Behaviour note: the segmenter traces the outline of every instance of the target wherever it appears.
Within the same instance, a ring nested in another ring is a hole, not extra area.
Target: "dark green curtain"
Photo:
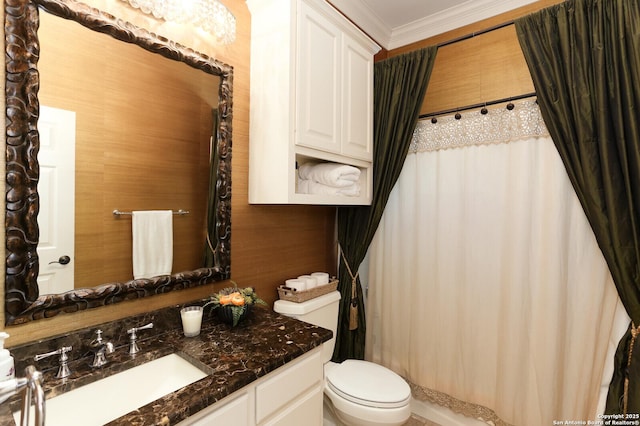
[[[437,47],[430,47],[378,62],[374,66],[374,114],[373,200],[371,206],[339,207],[338,212],[338,239],[342,254],[339,271],[339,290],[342,296],[340,303],[339,320],[333,360],[340,362],[346,359],[363,359],[366,327],[362,290],[357,272],[377,228],[391,191],[401,171],[418,118],[437,51]],[[357,277],[352,283],[352,274]],[[352,298],[352,284],[355,291]]]
[[[204,258],[203,267],[212,267],[220,264],[219,259],[215,259],[219,252],[216,250],[218,243],[216,229],[216,216],[218,209],[218,198],[217,177],[219,160],[218,145],[218,135],[219,119],[217,110],[212,110],[212,134],[210,146],[209,177],[209,187],[207,203],[207,221],[206,226],[207,232],[204,247]]]
[[[627,413],[640,413],[640,346],[632,335],[639,333],[640,319],[640,16],[638,0],[574,0],[558,4],[516,21],[517,34],[534,82],[542,115],[566,168],[609,267],[621,299],[633,323],[620,343],[615,358],[615,370],[607,401],[607,413],[622,413],[625,408]],[[632,360],[628,355],[634,341]],[[625,381],[629,387],[625,397]]]

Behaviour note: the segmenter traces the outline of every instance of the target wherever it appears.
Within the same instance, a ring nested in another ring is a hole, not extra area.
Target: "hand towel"
[[[169,211],[132,211],[133,258],[133,271],[134,279],[149,278],[161,275],[171,275],[173,251],[173,231],[172,227],[173,213]]]
[[[334,195],[349,196],[356,197],[360,195],[360,186],[358,182],[354,182],[350,185],[345,187],[337,187],[325,185],[311,180],[298,179],[298,184],[297,193],[312,194]]]
[[[336,187],[347,187],[358,181],[360,176],[361,171],[356,167],[343,164],[326,162],[320,163],[309,162],[300,165],[298,170],[299,178],[307,180],[311,180],[324,185]]]

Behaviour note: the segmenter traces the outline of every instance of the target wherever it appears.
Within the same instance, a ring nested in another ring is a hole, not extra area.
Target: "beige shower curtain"
[[[367,359],[388,366],[418,386],[423,394],[477,418],[521,426],[551,425],[555,421],[593,421],[602,410],[601,388],[611,376],[605,372],[608,339],[615,344],[626,329],[626,320],[615,322],[615,314],[625,315],[600,250],[534,102],[520,102],[513,111],[495,107],[486,116],[476,112],[464,113],[462,119],[439,118],[437,123],[421,122],[415,132],[414,142],[369,251],[369,275],[367,305]]]

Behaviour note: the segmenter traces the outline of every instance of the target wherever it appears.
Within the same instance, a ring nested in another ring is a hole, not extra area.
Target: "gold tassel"
[[[357,284],[357,280],[359,272],[354,275],[347,261],[343,251],[341,249],[341,254],[345,265],[350,276],[352,281],[351,284],[351,298],[349,308],[349,330],[352,331],[358,329],[358,308],[356,288]]]
[[[349,326],[349,330],[352,331],[357,329],[358,327],[358,309],[357,302],[353,300],[350,304]]]
[[[623,405],[623,415],[627,415],[628,405],[628,399],[629,377],[628,372],[632,363],[632,359],[633,351],[637,337],[640,335],[640,326],[636,327],[632,321],[631,332],[632,338],[630,344],[628,357],[627,368],[627,374],[625,378],[624,384]]]
[[[352,276],[351,297],[350,303],[349,322],[349,330],[352,331],[358,329],[358,307],[356,293],[357,277],[357,273],[356,276]],[[351,273],[349,269],[350,275]]]

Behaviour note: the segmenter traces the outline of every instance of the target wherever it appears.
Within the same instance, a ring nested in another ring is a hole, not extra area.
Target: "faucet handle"
[[[141,330],[149,329],[153,328],[153,322],[152,322],[140,327],[134,327],[126,331],[130,335],[130,339],[129,354],[134,355],[140,351],[140,350],[137,344],[137,332]]]
[[[94,341],[96,343],[101,344],[102,342],[102,335],[103,331],[101,329],[97,329],[95,332],[95,333],[97,336]]]
[[[105,354],[112,354],[115,350],[114,346],[112,342],[103,340],[102,335],[102,330],[99,329],[95,331],[97,337],[90,342],[89,346],[94,354],[94,359],[90,365],[95,368],[105,366],[108,362]]]
[[[106,353],[112,353],[114,350],[113,345],[109,342],[104,341],[103,337],[102,336],[103,331],[101,329],[97,329],[94,333],[98,336],[95,339],[90,342],[90,347],[94,349],[96,348],[99,349],[105,348]]]
[[[59,361],[60,363],[57,374],[56,373],[56,378],[64,378],[70,376],[71,372],[68,366],[68,357],[67,352],[72,351],[72,346],[62,347],[60,349],[46,353],[34,355],[34,361],[38,361],[47,357],[55,355],[60,355]]]

